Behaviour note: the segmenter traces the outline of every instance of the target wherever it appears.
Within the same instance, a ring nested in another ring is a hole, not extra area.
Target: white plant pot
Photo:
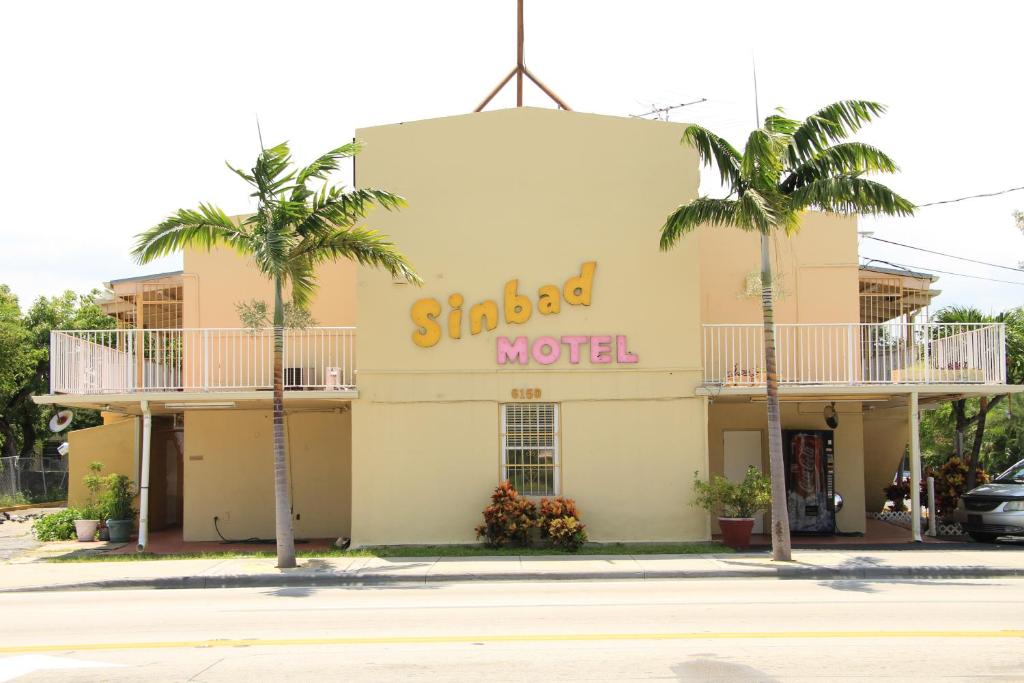
[[[78,542],[89,542],[93,541],[99,526],[99,520],[74,520],[77,538]]]

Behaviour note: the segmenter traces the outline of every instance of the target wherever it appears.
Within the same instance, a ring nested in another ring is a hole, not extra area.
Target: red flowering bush
[[[921,499],[923,505],[927,505],[927,494],[926,481],[928,476],[933,476],[935,480],[935,493],[937,513],[941,518],[951,516],[956,509],[960,498],[965,492],[968,468],[958,457],[952,456],[938,468],[927,468],[922,476]],[[988,482],[988,476],[982,469],[976,469],[976,484],[980,485]]]
[[[508,545],[528,545],[530,528],[537,526],[537,509],[533,502],[521,497],[509,481],[503,481],[495,489],[491,497],[491,503],[483,511],[484,523],[477,526],[475,530],[478,538],[482,538],[487,545],[495,549]]]
[[[548,538],[554,547],[573,552],[577,551],[587,540],[584,524],[579,519],[579,515],[574,500],[562,497],[551,499],[543,498],[540,507],[540,519],[539,524],[542,538]]]
[[[571,552],[575,552],[587,542],[585,527],[575,516],[566,516],[551,520],[546,527],[547,534],[553,546]]]

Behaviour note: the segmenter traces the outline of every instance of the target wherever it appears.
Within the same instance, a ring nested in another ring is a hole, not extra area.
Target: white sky
[[[250,210],[246,187],[223,166],[224,159],[248,168],[258,150],[254,119],[258,112],[267,143],[289,139],[300,162],[351,139],[357,127],[470,112],[515,63],[515,0],[374,0],[318,2],[34,2],[0,4],[0,124],[8,159],[0,168],[0,282],[11,285],[26,307],[36,296],[91,289],[107,279],[180,268],[180,258],[137,268],[127,256],[134,236],[176,209],[211,200],[232,214]],[[756,54],[762,115],[777,105],[799,118],[836,99],[867,98],[889,104],[890,112],[859,138],[882,147],[903,166],[889,184],[919,203],[1024,185],[1024,89],[1020,85],[1020,29],[1024,4],[1005,2],[747,2],[656,0],[526,0],[526,63],[576,110],[622,116],[705,97],[709,102],[673,112],[671,120],[703,123],[740,145],[754,122],[750,59]],[[913,220],[862,220],[861,228],[884,238],[1010,266],[1024,259],[1024,237],[1013,227],[1012,209],[1024,207],[1024,191],[1005,196],[922,210]],[[992,312],[1024,303],[1024,287],[942,275],[940,304],[972,304]],[[1024,275],[865,241],[860,253],[880,260],[1023,282]],[[549,106],[543,95],[530,87],[526,104]],[[511,87],[490,108],[514,105]],[[651,225],[652,249],[659,228]]]

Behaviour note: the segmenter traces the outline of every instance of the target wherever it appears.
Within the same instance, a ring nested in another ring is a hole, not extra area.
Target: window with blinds
[[[559,487],[559,418],[558,403],[509,403],[502,405],[502,478],[510,481],[519,493],[532,496],[557,495]]]

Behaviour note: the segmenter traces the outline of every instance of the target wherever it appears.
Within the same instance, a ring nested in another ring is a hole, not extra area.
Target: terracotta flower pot
[[[721,530],[723,543],[729,547],[738,550],[744,550],[749,547],[753,525],[754,525],[754,518],[725,518],[719,517],[718,520]]]
[[[99,520],[75,520],[74,523],[76,531],[77,540],[81,542],[92,542],[95,536],[99,525]]]

